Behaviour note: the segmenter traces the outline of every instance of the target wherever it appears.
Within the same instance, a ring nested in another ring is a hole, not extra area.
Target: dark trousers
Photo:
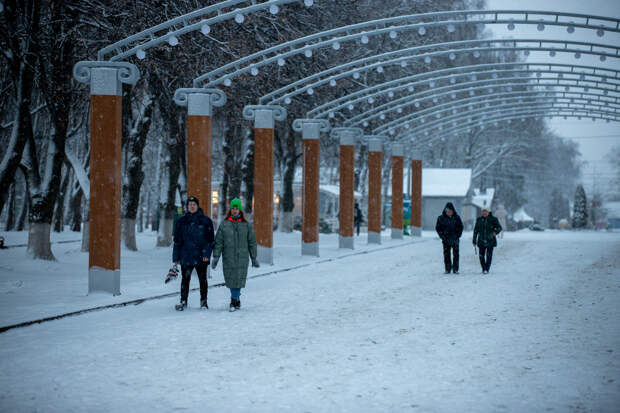
[[[357,235],[358,236],[359,236],[360,230],[360,224],[361,226],[360,222],[359,222],[355,223],[355,224]]]
[[[483,271],[489,271],[490,269],[491,264],[492,260],[493,248],[492,246],[489,247],[479,246],[479,255],[481,266]]]
[[[458,271],[459,267],[459,247],[458,243],[454,245],[450,245],[443,242],[443,248],[445,269],[447,272],[454,271]],[[452,251],[452,260],[451,257],[451,249]]]
[[[204,263],[204,262],[195,266],[185,265],[180,266],[182,270],[181,293],[181,301],[186,301],[187,303],[188,298],[191,276],[192,271],[195,268],[199,280],[201,301],[207,299],[208,284],[207,279],[207,273],[208,263]]]

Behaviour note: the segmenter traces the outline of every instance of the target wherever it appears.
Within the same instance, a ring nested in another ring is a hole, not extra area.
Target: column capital
[[[82,83],[88,83],[91,79],[91,71],[95,68],[109,68],[116,69],[117,71],[118,80],[123,83],[134,84],[140,79],[140,72],[136,65],[128,62],[93,61],[80,61],[75,64],[73,68],[73,75],[76,80]]]
[[[308,129],[308,126],[312,126],[314,128],[318,128],[320,132],[328,132],[331,127],[330,123],[325,119],[308,119],[300,118],[294,120],[292,126],[293,130],[297,132],[302,132],[305,136]]]
[[[286,109],[284,107],[277,105],[248,105],[243,108],[242,114],[244,119],[249,120],[254,120],[254,128],[269,129],[273,129],[275,120],[281,121],[286,119],[287,113]]]
[[[205,116],[212,116],[212,107],[221,107],[226,103],[227,99],[225,94],[222,90],[215,88],[178,88],[174,94],[173,99],[177,105],[184,107],[188,107],[188,115]]]
[[[393,143],[391,147],[391,152],[393,157],[403,157],[404,155],[404,145],[400,143]]]
[[[369,152],[383,152],[383,140],[379,138],[371,138],[369,139],[368,140],[368,148]]]
[[[330,136],[333,138],[340,138],[340,146],[349,145],[354,145],[356,139],[359,139],[363,137],[363,131],[361,128],[351,127],[340,127],[336,128],[333,128]]]
[[[408,158],[413,161],[414,160],[421,160],[423,159],[422,154],[420,151],[410,151],[408,154]]]

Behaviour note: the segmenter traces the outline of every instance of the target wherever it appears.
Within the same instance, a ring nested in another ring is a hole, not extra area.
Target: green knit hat
[[[240,210],[242,209],[242,204],[240,199],[236,198],[234,198],[230,203],[230,209],[236,208]]]

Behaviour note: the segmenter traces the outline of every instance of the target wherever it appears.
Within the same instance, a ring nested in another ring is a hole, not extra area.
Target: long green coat
[[[473,243],[479,246],[486,247],[493,247],[497,246],[497,240],[493,233],[498,234],[503,230],[497,218],[490,213],[486,218],[481,216],[477,218],[474,230],[473,239]]]
[[[220,225],[217,231],[215,239],[215,244],[212,255],[214,259],[219,259],[223,255],[223,270],[226,286],[229,288],[245,288],[247,277],[249,258],[256,258],[257,254],[257,245],[255,235],[251,225],[247,222],[237,222],[229,220],[224,220]]]

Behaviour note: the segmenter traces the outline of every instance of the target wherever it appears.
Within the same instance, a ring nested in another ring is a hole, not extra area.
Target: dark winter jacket
[[[443,243],[449,245],[458,245],[461,236],[463,231],[463,224],[461,219],[456,212],[452,203],[448,201],[442,213],[437,219],[436,226],[436,230]],[[445,210],[450,208],[453,212],[453,216],[448,216]]]
[[[223,255],[223,270],[226,286],[229,288],[245,288],[249,262],[249,258],[253,259],[257,257],[257,244],[252,225],[243,219],[236,219],[229,216],[219,226],[217,231],[213,253],[213,258],[218,259]]]
[[[212,220],[203,213],[202,209],[198,209],[194,214],[188,212],[177,221],[174,235],[173,262],[179,262],[183,265],[196,265],[202,262],[202,258],[210,258],[213,247],[214,239],[214,232]]]
[[[356,205],[354,212],[354,224],[357,225],[363,223],[363,215],[361,209],[357,206]]]
[[[477,218],[476,223],[474,228],[473,241],[474,244],[482,247],[493,247],[497,246],[496,235],[500,233],[502,229],[498,219],[489,212],[488,216],[486,217],[481,216]]]

